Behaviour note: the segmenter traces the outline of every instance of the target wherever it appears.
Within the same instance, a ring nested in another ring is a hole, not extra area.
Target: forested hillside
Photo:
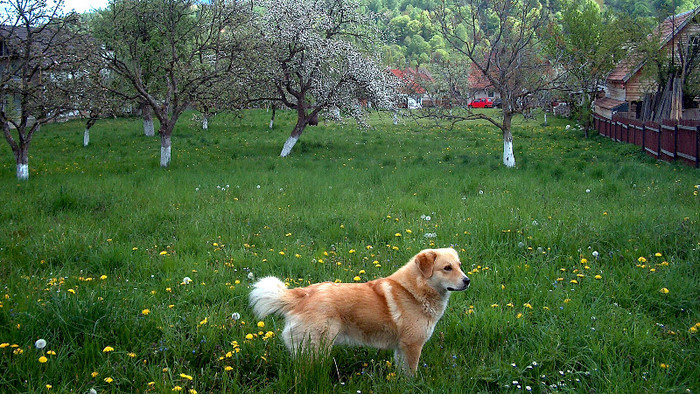
[[[387,66],[399,68],[414,67],[423,67],[430,68],[430,63],[435,60],[443,59],[449,56],[444,40],[440,32],[440,28],[430,16],[442,5],[442,0],[365,0],[367,9],[375,13],[380,30],[384,33],[383,39],[384,43],[383,50],[384,60]],[[700,0],[608,0],[604,1],[595,0],[601,5],[601,9],[613,13],[648,19],[650,25],[655,25],[657,21],[672,14],[674,3],[676,13],[688,10],[700,5]],[[555,0],[550,2],[550,6],[556,11],[561,9],[566,0]]]

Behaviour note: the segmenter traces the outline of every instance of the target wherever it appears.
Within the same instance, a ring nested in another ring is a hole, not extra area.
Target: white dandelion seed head
[[[46,347],[47,343],[45,339],[38,339],[35,343],[35,347],[38,349],[42,349]]]
[[[590,193],[592,191],[590,189],[586,189],[586,193]]]
[[[232,320],[236,321],[240,319],[241,317],[241,315],[237,312],[233,312],[231,316]]]
[[[183,278],[182,283],[183,284],[187,285],[188,284],[192,282],[192,279],[191,278],[186,276],[186,277]]]
[[[247,279],[253,280],[255,276],[254,275],[252,272],[249,272],[247,276],[249,278]]]
[[[598,258],[599,256],[599,252],[597,251],[593,251],[592,254],[593,257]]]

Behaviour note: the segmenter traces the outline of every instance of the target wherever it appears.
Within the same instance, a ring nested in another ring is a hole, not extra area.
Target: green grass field
[[[275,130],[268,130],[268,114],[258,110],[239,118],[223,114],[212,119],[209,131],[200,131],[189,113],[185,115],[174,132],[172,166],[159,168],[159,139],[144,137],[139,119],[105,120],[93,126],[90,147],[82,147],[83,123],[77,121],[43,127],[30,148],[30,181],[16,181],[14,158],[6,142],[0,146],[0,392],[88,391],[185,392],[464,392],[491,391],[652,392],[700,390],[700,173],[689,165],[658,163],[639,152],[639,148],[596,137],[586,140],[564,120],[515,122],[514,139],[517,169],[501,165],[502,139],[493,127],[471,123],[449,130],[424,128],[410,121],[394,127],[389,116],[374,116],[371,129],[359,129],[351,122],[308,128],[288,158],[277,157],[293,125],[292,113],[279,113]],[[294,286],[323,281],[366,281],[389,274],[422,249],[434,246],[457,248],[473,285],[465,292],[456,293],[423,352],[416,378],[405,378],[394,364],[392,351],[337,346],[327,360],[293,360],[278,336],[284,323],[279,317],[257,322],[247,304],[248,287],[256,278],[274,274]],[[40,350],[34,344],[41,338],[48,344]]]

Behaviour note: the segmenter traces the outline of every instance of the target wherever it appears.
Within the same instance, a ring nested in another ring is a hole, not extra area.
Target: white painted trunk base
[[[18,164],[17,167],[17,179],[20,180],[28,180],[29,176],[29,169],[28,164]]]
[[[504,165],[510,168],[515,167],[515,157],[514,157],[512,141],[505,141],[504,139],[504,146],[503,161]]]
[[[148,120],[144,119],[143,123],[144,131],[145,136],[151,137],[155,135],[154,125],[153,120]]]
[[[272,129],[274,124],[274,119],[271,119],[270,121],[269,128]]]
[[[208,118],[204,117],[202,123],[202,129],[204,130],[208,130]]]
[[[160,163],[161,167],[168,167],[171,160],[171,147],[169,146],[167,147],[161,147],[161,158]]]
[[[89,133],[89,129],[86,128],[84,132],[83,145],[85,147],[87,147],[89,145],[90,137]]]
[[[296,143],[298,141],[299,137],[294,137],[290,136],[284,145],[280,155],[282,157],[287,157]]]

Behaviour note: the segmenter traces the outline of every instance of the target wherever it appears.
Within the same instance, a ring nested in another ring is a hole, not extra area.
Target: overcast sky
[[[108,0],[65,0],[64,7],[64,11],[69,11],[73,9],[80,13],[94,9],[97,9],[106,7]]]

